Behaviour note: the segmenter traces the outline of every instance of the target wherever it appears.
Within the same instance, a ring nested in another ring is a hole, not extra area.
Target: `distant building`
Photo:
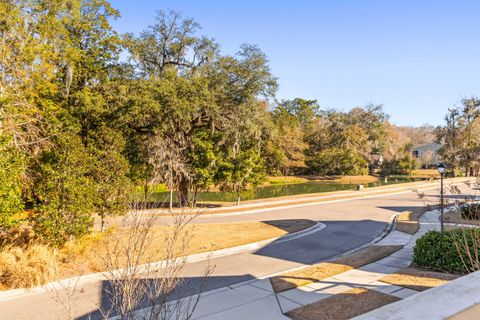
[[[415,146],[412,150],[412,156],[417,159],[422,167],[427,168],[440,164],[441,160],[438,154],[438,150],[440,149],[441,145],[436,143],[429,143],[431,144],[426,144]]]

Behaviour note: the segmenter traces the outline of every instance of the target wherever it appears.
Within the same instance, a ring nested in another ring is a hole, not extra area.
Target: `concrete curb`
[[[352,254],[364,248],[375,244],[379,242],[385,238],[394,230],[398,216],[402,213],[395,213],[390,217],[390,221],[385,228],[383,232],[374,239],[358,247],[338,255],[328,258],[328,260],[321,260],[315,263],[327,262],[341,257],[343,257]],[[275,276],[290,272],[299,270],[310,267],[310,265],[305,265],[307,266],[302,266],[270,274],[257,279],[253,279],[230,286],[230,288],[239,287],[243,285],[247,285],[256,281],[269,278]],[[422,215],[428,212],[432,211],[436,211],[436,209],[433,210],[422,212]],[[207,291],[204,293],[208,293],[211,291]],[[411,239],[412,237],[415,235],[411,235]],[[214,290],[219,290],[218,288]]]
[[[397,217],[401,213],[397,213],[390,216],[390,221],[380,235],[379,235],[374,239],[358,247],[338,255],[328,258],[328,260],[321,260],[315,263],[327,262],[337,258],[352,254],[366,247],[376,243],[380,241],[387,236],[393,229],[395,225]],[[275,276],[290,272],[299,270],[310,267],[310,265],[302,266],[273,273],[259,278],[237,283],[227,287],[234,288],[244,286],[263,279],[267,279]],[[210,293],[210,291],[206,291],[201,294]],[[213,290],[219,290],[218,288]]]
[[[228,248],[208,252],[200,253],[178,258],[173,260],[164,260],[139,266],[140,270],[151,271],[160,269],[169,263],[181,262],[190,263],[204,261],[212,258],[216,258],[255,250],[263,247],[275,245],[297,239],[320,231],[326,227],[324,223],[316,222],[313,226],[307,228],[299,231],[282,236],[267,239],[255,242]],[[20,288],[0,292],[0,302],[11,300],[23,296],[37,294],[71,287],[98,281],[106,280],[106,272],[89,273],[83,276],[72,277],[51,282],[42,286],[28,289]],[[119,269],[112,272],[121,272],[125,269]]]

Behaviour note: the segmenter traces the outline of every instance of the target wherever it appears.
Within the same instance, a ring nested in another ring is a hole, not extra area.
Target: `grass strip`
[[[284,291],[312,283],[320,281],[324,279],[362,266],[383,258],[402,248],[402,246],[371,246],[360,250],[352,254],[329,261],[320,263],[270,278],[274,291],[278,293]]]
[[[452,280],[453,280],[461,276],[460,275],[438,272],[428,270],[415,267],[408,267],[397,272],[386,276],[380,279],[379,281],[394,285],[403,287],[418,291],[422,291],[445,284]]]
[[[399,298],[375,291],[363,288],[355,288],[348,291],[329,297],[308,305],[289,311],[286,315],[294,320],[309,320],[313,319],[320,320],[337,320],[350,319],[380,307],[400,300]]]
[[[5,247],[0,250],[0,291],[15,288],[37,286],[47,282],[64,278],[83,275],[93,272],[103,271],[107,268],[105,261],[109,249],[112,253],[116,245],[129,243],[130,229],[122,229],[112,228],[105,232],[94,232],[84,237],[70,242],[64,247],[55,251],[51,247],[44,245],[35,245],[27,248],[15,247]],[[170,244],[173,230],[171,226],[152,226],[145,251],[139,258],[138,263],[147,263],[159,261],[168,257],[168,250],[173,250],[176,256],[181,256],[228,248],[282,236],[314,226],[316,222],[304,219],[291,219],[289,220],[281,220],[257,222],[210,224],[192,224],[185,226],[178,236],[178,240]],[[127,258],[121,253],[117,260],[122,261]],[[182,239],[189,239],[187,244]],[[120,262],[120,268],[124,265]]]

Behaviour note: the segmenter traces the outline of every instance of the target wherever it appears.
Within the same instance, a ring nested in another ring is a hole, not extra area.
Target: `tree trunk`
[[[240,197],[241,198],[240,196],[240,192],[237,192],[237,206],[241,205],[240,204],[240,199],[241,201]]]
[[[173,208],[173,189],[171,186],[170,191],[169,207],[172,212]]]
[[[181,207],[186,206],[188,206],[189,202],[189,181],[185,179],[181,179],[180,183],[179,181],[178,192],[178,200],[179,204]]]
[[[148,197],[148,179],[145,179],[144,190],[144,205],[148,204],[147,203]]]
[[[100,215],[101,219],[101,232],[104,232],[105,230],[105,214],[103,209],[102,207]]]
[[[193,190],[193,195],[191,201],[191,203],[192,207],[196,207],[197,203],[198,189],[198,185],[196,185]]]

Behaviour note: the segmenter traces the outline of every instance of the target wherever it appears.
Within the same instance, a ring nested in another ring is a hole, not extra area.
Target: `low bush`
[[[462,205],[460,209],[462,219],[471,220],[479,220],[480,218],[480,203],[467,203],[463,205]]]
[[[476,251],[480,256],[480,248],[475,244],[477,241],[478,229],[456,229],[442,233],[437,231],[430,231],[417,240],[414,248],[413,257],[413,263],[418,266],[436,270],[458,273],[465,273],[473,271],[471,260],[472,254]]]
[[[27,288],[44,284],[53,278],[56,271],[56,262],[55,255],[52,249],[43,245],[33,245],[25,249],[20,247],[4,247],[0,253],[0,286],[6,289],[13,288]]]

